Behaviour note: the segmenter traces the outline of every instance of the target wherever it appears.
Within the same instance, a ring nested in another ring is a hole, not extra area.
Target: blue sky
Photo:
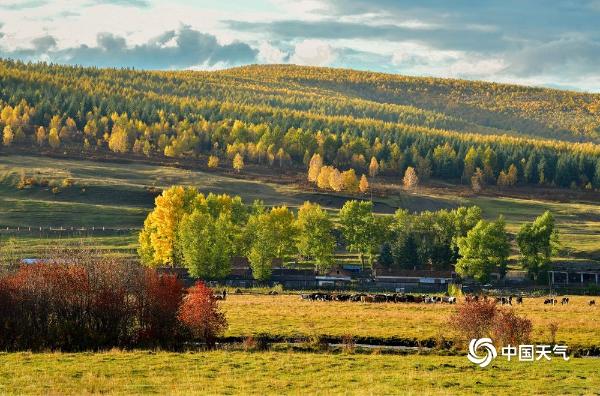
[[[188,69],[211,70],[252,63],[289,63],[350,68],[413,75],[461,78],[545,86],[600,93],[600,0],[504,0],[500,1],[432,0],[296,0],[218,1],[168,0],[0,0],[0,56],[34,61],[39,60],[71,64],[152,69]]]

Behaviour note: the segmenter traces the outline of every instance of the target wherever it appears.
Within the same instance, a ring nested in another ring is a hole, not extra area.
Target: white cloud
[[[258,48],[258,54],[257,56],[259,61],[263,63],[284,63],[285,59],[287,58],[288,54],[276,47],[267,42],[262,42]]]
[[[333,47],[326,42],[322,40],[308,39],[296,44],[293,54],[290,59],[290,63],[302,65],[323,66],[330,65],[336,58],[336,53]]]
[[[473,55],[467,55],[450,65],[448,72],[449,76],[464,78],[487,78],[495,76],[502,72],[506,69],[507,65],[504,59],[500,58],[479,58]]]

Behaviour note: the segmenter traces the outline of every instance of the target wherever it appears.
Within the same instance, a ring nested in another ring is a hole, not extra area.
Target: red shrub
[[[146,269],[136,265],[109,258],[91,259],[81,253],[68,256],[68,259],[56,259],[43,264],[25,265],[14,272],[0,276],[0,350],[34,350],[49,349],[74,350],[103,349],[113,347],[132,347],[149,345],[170,346],[179,339],[178,309],[184,292],[180,283],[175,277],[158,275],[155,271]]]
[[[494,341],[502,345],[516,345],[528,342],[529,341],[532,328],[532,324],[530,320],[526,318],[517,316],[513,310],[505,309],[499,309],[494,321],[492,329],[493,337]]]
[[[208,346],[214,346],[216,337],[224,332],[227,326],[225,316],[218,310],[217,303],[212,291],[203,282],[199,282],[189,290],[187,295],[184,299],[179,311],[179,318],[182,323],[192,334],[197,339],[206,342]]]
[[[491,337],[493,341],[499,345],[516,345],[528,341],[532,330],[532,324],[530,320],[524,317],[518,316],[512,309],[502,308],[497,305],[495,301],[491,300],[481,300],[477,301],[468,301],[458,306],[455,312],[450,319],[450,326],[456,331],[458,338],[463,341],[467,341],[474,338]]]
[[[450,325],[458,334],[460,339],[467,340],[489,336],[492,328],[494,319],[497,313],[498,308],[495,302],[491,300],[485,300],[481,299],[478,301],[471,301],[458,305],[456,311],[450,318]]]
[[[163,345],[169,344],[177,340],[176,330],[178,326],[178,310],[183,298],[183,284],[179,281],[175,275],[159,275],[155,270],[145,269],[144,275],[145,288],[141,289],[145,292],[138,296],[139,302],[141,323],[139,335],[140,342],[147,344],[149,343]]]

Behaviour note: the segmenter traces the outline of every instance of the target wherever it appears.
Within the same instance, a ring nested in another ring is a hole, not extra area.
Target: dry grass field
[[[235,295],[231,294],[221,305],[226,314],[229,324],[228,335],[243,336],[260,333],[287,336],[301,335],[306,336],[320,335],[374,337],[387,338],[391,337],[408,338],[420,340],[443,337],[449,339],[452,335],[445,325],[455,306],[438,304],[410,304],[406,303],[388,304],[341,302],[316,302],[302,301],[298,295]],[[572,346],[587,346],[600,345],[600,306],[588,306],[589,297],[571,296],[569,305],[543,305],[543,298],[525,298],[522,306],[514,306],[518,313],[531,319],[533,323],[533,340],[538,343],[550,341],[549,324],[554,323],[558,324],[557,340]]]

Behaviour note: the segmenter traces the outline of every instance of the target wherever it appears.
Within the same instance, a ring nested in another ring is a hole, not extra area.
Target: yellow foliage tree
[[[357,177],[354,169],[349,169],[349,170],[342,172],[342,175],[343,189],[348,192],[353,193],[357,192],[359,189],[359,181]]]
[[[320,170],[319,175],[317,179],[317,186],[322,189],[329,189],[330,187],[330,175],[333,171],[333,167],[329,166],[323,166]]]
[[[359,184],[359,191],[362,193],[366,193],[369,189],[369,184],[366,176],[363,174],[361,177]]]
[[[379,172],[379,165],[375,157],[372,157],[370,162],[369,169],[369,174],[371,177],[375,177]]]
[[[198,197],[198,193],[195,189],[190,187],[175,186],[166,190],[159,196],[155,199],[155,208],[147,217],[144,223],[144,227],[139,236],[140,250],[140,254],[146,265],[158,265],[175,266],[179,264],[179,253],[177,249],[177,232],[179,224],[184,214],[189,212],[193,209],[193,204]]]
[[[43,126],[40,126],[36,131],[36,141],[38,145],[38,146],[42,147],[45,143],[47,139],[47,135],[46,130]]]
[[[405,173],[403,180],[403,183],[406,188],[411,189],[415,188],[418,185],[419,181],[417,174],[414,168],[409,166],[406,170]]]
[[[315,153],[311,158],[309,163],[308,174],[308,180],[312,182],[316,182],[319,175],[320,171],[323,166],[323,161],[321,157],[318,153]]]
[[[213,155],[209,156],[207,164],[208,168],[217,168],[219,164],[219,158],[216,156]]]
[[[240,153],[236,153],[236,154],[233,160],[233,167],[238,173],[242,170],[244,169],[244,160]]]
[[[127,153],[129,150],[129,146],[128,135],[125,129],[116,124],[113,128],[108,141],[108,146],[111,151],[119,153]]]
[[[58,132],[56,128],[51,128],[48,137],[48,142],[51,148],[55,149],[59,147],[61,142],[60,139]]]
[[[10,147],[13,142],[15,137],[15,135],[10,125],[6,125],[4,128],[3,133],[3,145],[8,147],[9,145]]]
[[[334,168],[333,168],[329,176],[329,185],[331,189],[337,192],[341,191],[343,187],[343,180],[341,174],[338,169]]]

